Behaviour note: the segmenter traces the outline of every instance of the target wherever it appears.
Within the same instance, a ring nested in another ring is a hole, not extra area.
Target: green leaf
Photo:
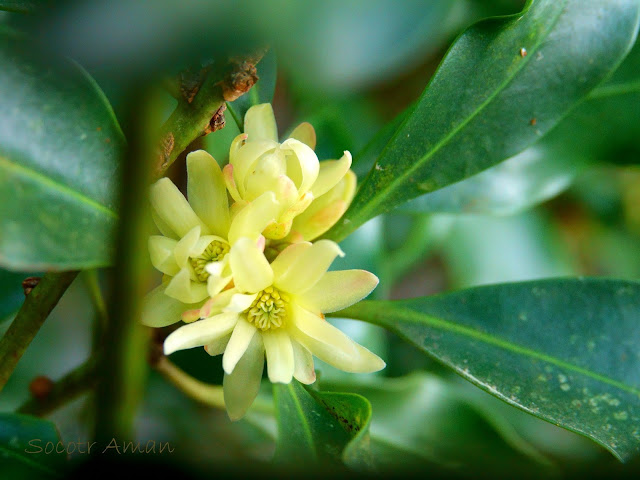
[[[237,124],[241,132],[244,128],[244,117],[248,109],[252,106],[264,103],[270,103],[273,98],[277,77],[277,64],[275,51],[270,48],[264,56],[256,66],[259,79],[254,86],[245,94],[234,101],[227,104],[229,112]]]
[[[0,10],[2,10],[19,13],[34,13],[44,6],[51,2],[48,0],[0,0]]]
[[[0,323],[10,318],[17,311],[24,301],[25,297],[22,285],[22,281],[35,274],[11,272],[0,269]]]
[[[392,302],[364,301],[334,315],[340,317],[360,319],[388,328],[493,395],[532,414],[565,428],[588,436],[609,450],[620,459],[627,459],[640,452],[640,311],[640,283],[605,279],[554,279],[519,283],[487,286],[427,297]]]
[[[30,416],[4,413],[0,413],[0,475],[4,478],[32,478],[36,475],[48,478],[61,476],[67,465],[67,459],[66,452],[56,453],[55,448],[61,440],[53,423]]]
[[[618,66],[631,47],[636,35],[640,5],[632,0],[594,0],[586,3],[581,0],[532,0],[522,14],[485,20],[471,27],[454,43],[414,109],[383,150],[375,166],[364,181],[344,218],[326,236],[339,241],[367,220],[408,200],[454,183],[488,168],[524,150],[560,121],[574,105],[584,97]]]
[[[276,462],[293,466],[310,466],[308,464],[339,465],[344,455],[344,461],[353,466],[367,466],[370,462],[368,444],[368,426],[371,415],[371,406],[365,398],[354,394],[317,392],[306,388],[295,380],[288,384],[274,384],[274,395],[278,432],[275,457]]]
[[[0,101],[0,264],[10,269],[35,270],[87,268],[108,265],[111,257],[111,236],[116,223],[116,196],[119,158],[125,146],[124,138],[106,98],[88,75],[75,64],[37,58],[23,39],[9,35],[0,35],[0,90],[5,92]]]

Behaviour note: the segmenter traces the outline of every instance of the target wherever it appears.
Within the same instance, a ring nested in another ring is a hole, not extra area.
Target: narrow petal
[[[304,384],[311,384],[315,382],[316,376],[313,358],[311,352],[297,342],[292,340],[292,344],[294,356],[294,378]]]
[[[223,312],[223,308],[227,306],[232,296],[237,293],[237,289],[230,289],[212,297],[203,304],[199,314],[201,318],[207,318],[218,314]]]
[[[165,294],[166,284],[162,284],[150,292],[144,297],[141,314],[141,323],[146,326],[158,328],[174,324],[180,321],[182,313],[188,310],[196,308],[200,308],[201,304],[187,304],[170,297]]]
[[[189,270],[190,269],[184,268],[170,280],[165,291],[165,294],[178,300],[185,303],[196,303],[202,301],[208,297],[207,287],[206,284],[192,281]]]
[[[180,268],[185,268],[192,251],[198,242],[201,232],[201,227],[198,225],[189,231],[176,245],[174,252],[175,260]]]
[[[235,185],[243,199],[246,192],[246,183],[248,175],[263,156],[272,152],[278,147],[277,143],[273,142],[260,141],[258,142],[248,142],[232,155],[230,155],[230,163],[233,167],[232,172]]]
[[[197,225],[201,225],[203,234],[209,234],[208,229],[195,213],[185,198],[171,180],[165,177],[159,180],[150,187],[150,196],[151,204],[157,215],[163,223],[181,238]]]
[[[294,362],[293,349],[289,335],[284,331],[278,328],[278,330],[263,332],[262,334],[266,355],[269,380],[273,383],[290,383],[293,376],[294,368]]]
[[[162,235],[168,238],[175,239],[175,240],[179,239],[179,236],[162,220],[152,207],[151,212],[152,220]]]
[[[267,260],[254,241],[246,237],[242,237],[232,247],[229,254],[231,268],[235,286],[240,292],[256,293],[271,285],[273,281],[273,272]]]
[[[285,273],[274,279],[274,285],[278,288],[290,293],[297,294],[303,293],[315,285],[326,272],[337,255],[344,256],[344,254],[336,243],[328,240],[320,240],[300,254],[296,260]]]
[[[213,297],[219,294],[229,283],[233,277],[231,276],[226,276],[210,275],[207,281],[207,291],[210,297]]]
[[[298,301],[308,308],[314,311],[320,311],[324,313],[331,313],[345,308],[365,298],[377,285],[379,281],[377,277],[368,271],[362,270],[347,270],[343,271],[332,271],[328,272],[309,290],[299,297]]]
[[[311,191],[316,198],[326,193],[340,181],[350,169],[352,162],[351,152],[345,151],[343,157],[339,160],[328,160],[321,162],[318,176],[311,189]]]
[[[261,140],[267,140],[278,141],[277,127],[272,107],[269,102],[264,104],[256,105],[252,107],[246,112],[244,120],[244,131],[248,138],[246,139],[250,142]]]
[[[204,346],[205,351],[211,356],[216,356],[224,353],[225,350],[231,337],[231,333],[227,335],[222,337]]]
[[[241,317],[240,317],[236,326],[235,327],[223,356],[223,368],[226,374],[231,374],[240,359],[245,353],[253,337],[257,330],[254,326]]]
[[[344,333],[327,323],[330,328],[332,333],[331,338],[321,339],[312,337],[302,332],[294,326],[289,327],[289,332],[293,339],[299,342],[313,353],[316,357],[337,368],[344,371],[354,373],[369,373],[378,371],[385,367],[385,362],[372,352],[348,338]],[[348,349],[343,349],[342,346],[346,341],[351,343]]]
[[[291,320],[294,327],[302,333],[323,344],[331,345],[348,355],[353,356],[357,356],[356,344],[347,336],[320,316],[305,309],[294,303],[291,307]]]
[[[169,355],[175,351],[197,347],[212,344],[217,340],[231,333],[238,319],[237,314],[231,313],[223,313],[216,316],[185,325],[172,332],[165,340],[164,345],[164,354]]]
[[[244,294],[236,293],[232,295],[232,296],[228,304],[221,310],[224,312],[233,312],[240,313],[248,309],[251,305],[255,299],[257,294]]]
[[[227,164],[222,171],[225,185],[234,201],[239,202],[243,200],[238,190],[233,173],[234,172],[234,168],[232,164]]]
[[[176,240],[168,238],[164,236],[154,235],[149,238],[148,245],[152,265],[162,273],[172,276],[178,273],[180,268],[176,262],[173,253],[174,249],[177,244]]]
[[[314,151],[302,142],[294,139],[289,139],[282,143],[282,150],[290,150],[293,154],[294,161],[287,161],[287,173],[289,177],[296,181],[299,193],[303,194],[310,190],[317,178],[319,173],[319,162]],[[298,182],[296,177],[300,178]]]
[[[186,159],[188,176],[187,189],[189,202],[197,216],[209,227],[211,233],[220,236],[226,237],[229,228],[230,220],[225,182],[219,165],[211,155],[203,150],[198,150],[187,155]]]
[[[274,278],[281,278],[291,268],[304,252],[313,245],[309,242],[301,242],[292,244],[285,248],[276,258],[272,263],[271,266],[274,273]]]
[[[280,210],[280,206],[276,201],[275,195],[271,192],[265,192],[265,193],[244,207],[232,220],[228,238],[231,245],[237,242],[240,237],[248,237],[256,241],[267,225],[276,219]]]
[[[308,146],[314,151],[316,147],[316,139],[317,141],[316,133],[314,128],[311,124],[307,122],[303,122],[296,127],[291,134],[290,137],[300,141]]]
[[[257,396],[260,386],[264,364],[264,348],[261,335],[254,335],[252,340],[245,353],[237,364],[231,375],[224,374],[223,385],[224,399],[228,415],[232,421],[238,420],[243,417]]]

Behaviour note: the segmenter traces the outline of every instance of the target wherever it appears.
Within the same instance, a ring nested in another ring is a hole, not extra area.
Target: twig
[[[48,316],[78,273],[76,270],[71,272],[49,273],[45,274],[37,285],[27,296],[24,303],[18,312],[14,320],[0,341],[0,392],[5,385],[15,368],[18,362]]]
[[[177,388],[188,396],[205,405],[222,409],[226,408],[224,403],[223,390],[222,386],[206,384],[192,377],[177,367],[167,357],[161,356],[153,367],[165,378]]]

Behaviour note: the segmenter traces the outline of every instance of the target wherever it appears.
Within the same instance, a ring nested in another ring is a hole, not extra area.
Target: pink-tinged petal
[[[334,242],[327,240],[320,240],[304,251],[298,257],[286,271],[280,276],[274,278],[274,285],[278,288],[287,292],[295,294],[301,294],[308,290],[316,284],[327,271],[336,256],[344,256],[344,254],[338,245]]]
[[[164,354],[169,355],[177,351],[211,344],[217,340],[231,333],[236,324],[238,319],[238,315],[233,313],[223,313],[212,317],[182,326],[173,332],[165,339],[164,346]]]
[[[314,151],[316,147],[316,143],[317,139],[315,129],[311,124],[307,122],[303,122],[296,127],[291,134],[290,137],[300,141],[308,146]]]
[[[224,353],[225,350],[231,337],[231,333],[213,342],[204,346],[205,351],[211,356],[216,356]]]
[[[302,142],[291,138],[282,143],[282,149],[290,151],[293,155],[288,155],[287,162],[287,174],[297,185],[299,194],[303,194],[309,191],[319,175],[319,162],[314,151]]]
[[[225,185],[234,201],[237,202],[241,202],[242,198],[238,190],[233,174],[234,168],[232,164],[227,164],[222,171]]]
[[[291,337],[312,352],[312,354],[329,364],[343,371],[354,373],[369,373],[378,371],[385,367],[385,362],[372,352],[352,340],[337,328],[316,316],[314,320],[309,317],[302,318],[298,316],[294,324],[289,326],[288,330]]]
[[[267,260],[254,241],[246,237],[242,237],[232,247],[229,253],[230,263],[235,286],[240,292],[253,293],[257,293],[272,284],[273,280],[273,272]]]
[[[199,219],[185,198],[171,180],[165,177],[159,180],[150,187],[150,198],[152,207],[157,215],[167,227],[177,234],[180,238],[187,234],[190,230],[196,226],[201,226],[203,235],[210,233],[207,226]]]
[[[274,273],[274,278],[280,278],[291,268],[304,252],[313,245],[309,242],[300,242],[288,246],[280,253],[272,263],[271,266]]]
[[[271,104],[267,103],[253,106],[246,112],[244,120],[244,130],[247,135],[247,141],[252,142],[264,140],[278,141],[277,125]]]
[[[162,284],[147,294],[143,300],[141,316],[141,323],[146,326],[158,328],[174,324],[180,321],[182,313],[195,308],[199,308],[202,304],[187,304],[170,297],[165,294],[166,284]]]
[[[230,289],[216,295],[205,302],[202,306],[200,310],[200,318],[207,318],[217,314],[222,313],[224,307],[226,307],[230,301],[233,295],[238,294],[237,289]]]
[[[297,342],[292,340],[292,344],[294,356],[294,378],[304,384],[311,384],[315,382],[316,376],[312,354],[303,346]]]
[[[256,241],[268,224],[274,221],[277,217],[280,210],[280,206],[277,202],[273,192],[265,192],[265,193],[241,209],[233,219],[231,225],[229,232],[229,243],[233,245],[242,237],[247,237]]]
[[[184,268],[170,280],[165,290],[165,294],[178,300],[185,303],[196,303],[204,300],[209,296],[207,290],[206,284],[192,281],[188,268]]]
[[[181,315],[181,320],[185,323],[191,323],[200,319],[200,309],[191,309],[193,310],[188,310],[183,312]]]
[[[229,418],[233,421],[241,419],[245,414],[257,396],[260,386],[264,364],[264,348],[261,335],[254,335],[250,344],[245,353],[236,365],[232,374],[230,375],[225,374],[223,381],[224,400]]]
[[[186,161],[188,175],[187,190],[189,202],[197,215],[209,228],[212,234],[226,237],[229,228],[230,220],[226,187],[219,165],[211,155],[203,150],[198,150],[187,155]]]
[[[331,313],[345,308],[356,303],[366,297],[377,285],[379,281],[377,277],[371,273],[363,270],[346,270],[344,271],[331,271],[326,273],[313,287],[298,298],[299,303],[308,308],[314,311],[320,311],[324,313]]]
[[[328,160],[321,162],[318,176],[311,189],[311,191],[316,198],[326,193],[341,181],[342,179],[350,169],[352,162],[351,154],[347,151],[345,151],[343,157],[338,160]]]
[[[248,322],[241,316],[238,321],[231,336],[223,357],[223,368],[226,374],[231,374],[239,361],[246,351],[257,330],[253,325]]]
[[[154,235],[149,238],[148,245],[152,265],[162,273],[172,276],[178,273],[180,269],[174,258],[173,252],[177,244],[176,240],[162,236]]]
[[[282,383],[287,384],[291,382],[294,370],[294,365],[293,348],[288,333],[280,329],[262,332],[262,336],[266,354],[269,380],[273,383]]]

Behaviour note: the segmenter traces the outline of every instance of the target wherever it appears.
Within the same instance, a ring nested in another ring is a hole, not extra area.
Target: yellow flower
[[[294,378],[305,384],[314,383],[315,375],[312,354],[331,365],[348,372],[368,373],[383,369],[385,364],[379,357],[355,342],[325,320],[323,314],[340,310],[366,297],[378,283],[377,276],[362,270],[326,271],[337,255],[344,255],[336,243],[326,240],[315,243],[302,242],[289,245],[270,265],[264,255],[260,244],[249,238],[241,238],[232,247],[229,255],[234,277],[234,287],[212,297],[200,310],[200,320],[181,327],[168,336],[164,344],[164,353],[168,355],[178,350],[203,346],[210,355],[223,354],[223,366],[225,373],[223,384],[225,402],[230,419],[235,420],[243,417],[257,395],[266,357],[269,381],[287,384]]]
[[[230,162],[223,170],[224,178],[229,192],[239,208],[268,191],[273,191],[280,208],[275,222],[267,227],[263,233],[266,238],[276,240],[284,239],[290,232],[295,218],[307,209],[313,200],[325,195],[337,186],[349,171],[352,161],[350,153],[346,151],[341,159],[319,162],[314,150],[315,146],[315,133],[312,126],[304,122],[293,131],[292,137],[279,144],[276,123],[271,104],[261,104],[250,108],[245,115],[244,133],[235,138],[230,149]],[[336,214],[324,216],[328,218],[335,218]],[[341,207],[334,207],[337,212]]]
[[[279,207],[272,192],[264,192],[246,205],[241,211],[233,212],[229,207],[227,193],[220,168],[215,160],[207,152],[200,150],[187,155],[188,183],[187,187],[188,201],[169,178],[162,178],[151,187],[150,194],[153,218],[162,235],[150,236],[149,247],[152,264],[165,275],[162,284],[148,295],[144,304],[142,319],[143,324],[156,327],[165,326],[179,321],[184,312],[199,308],[206,299],[218,294],[233,278],[228,255],[231,246],[238,238],[248,238],[255,242],[265,241],[260,232],[275,220]],[[182,319],[189,320],[188,314]]]

